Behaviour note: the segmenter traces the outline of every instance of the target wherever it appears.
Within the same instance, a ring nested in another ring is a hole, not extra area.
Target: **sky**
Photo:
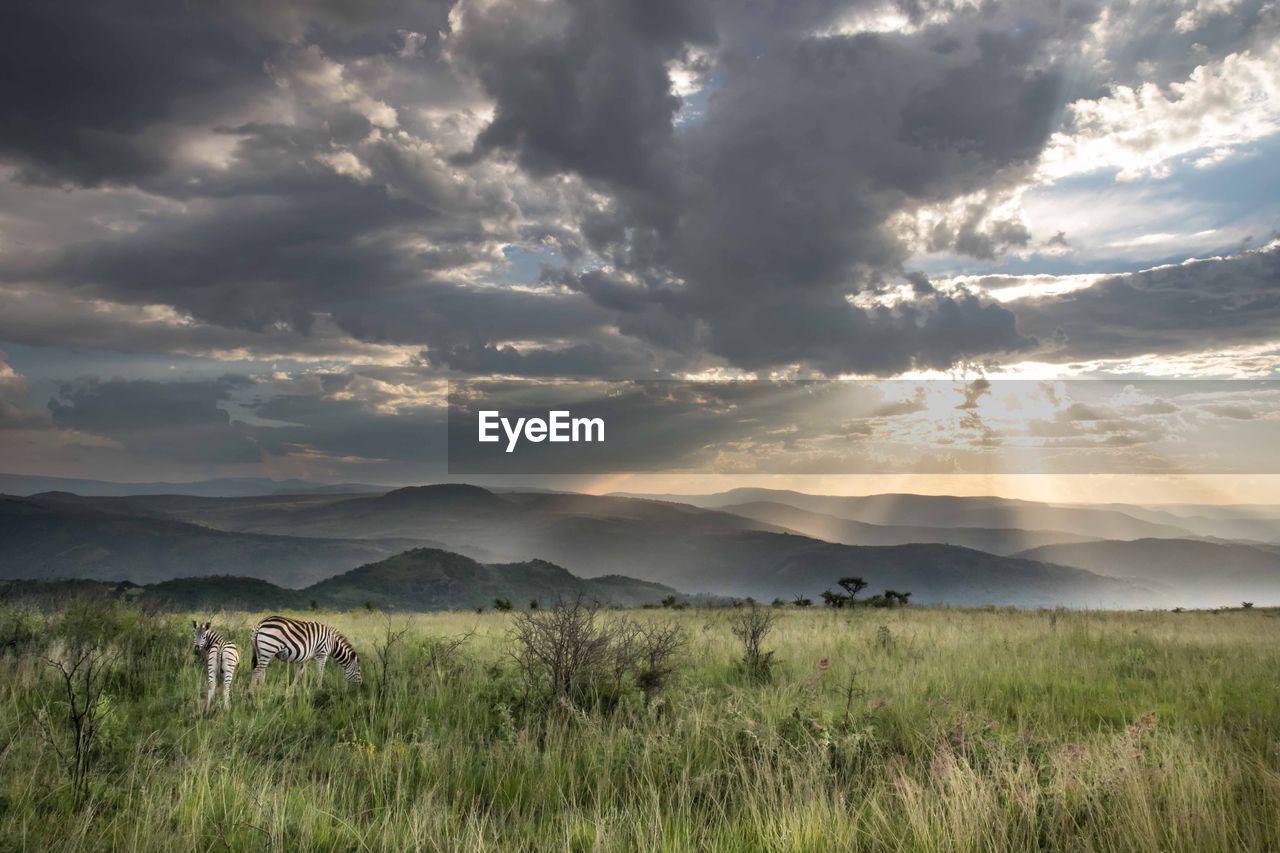
[[[621,483],[700,492],[765,476],[772,485],[828,491],[909,490],[1096,496],[1096,476],[1109,476],[1106,498],[1280,501],[1280,483],[1265,470],[1280,407],[1245,383],[1158,413],[1124,398],[1093,419],[1053,383],[1087,379],[1265,380],[1280,375],[1280,5],[1258,0],[1111,3],[851,2],[723,0],[308,0],[85,0],[9,0],[0,18],[0,471],[132,481],[261,476],[401,484],[446,479],[444,410],[448,379],[948,380],[962,397],[975,381],[1022,380],[1041,409],[1001,435],[1039,433],[1047,444],[1109,442],[1154,464],[1055,468],[879,465],[876,472],[789,464],[766,470],[653,459],[643,480],[604,473],[571,482],[597,490]],[[993,445],[991,428],[972,428],[973,410],[948,405],[867,424],[851,414],[843,438],[853,456],[895,445],[939,451],[920,431],[931,424],[976,452]],[[1187,465],[1226,434],[1242,456],[1230,466]],[[720,426],[683,438],[704,450],[727,439]],[[810,422],[797,405],[790,426]]]

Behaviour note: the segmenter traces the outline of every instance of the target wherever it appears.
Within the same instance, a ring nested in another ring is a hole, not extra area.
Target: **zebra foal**
[[[207,671],[207,691],[205,709],[206,713],[212,705],[219,675],[222,679],[224,708],[229,708],[230,700],[230,689],[239,661],[238,648],[219,632],[212,629],[211,622],[199,623],[193,619],[193,651],[196,657],[205,659]]]
[[[299,663],[299,670],[291,685],[295,686],[306,671],[305,662],[315,659],[318,682],[322,682],[325,663],[331,657],[342,666],[348,682],[357,685],[362,683],[358,655],[348,640],[334,628],[319,622],[297,620],[280,616],[270,616],[262,620],[254,627],[251,637],[253,668],[250,684],[251,688],[262,683],[267,668],[273,658]]]

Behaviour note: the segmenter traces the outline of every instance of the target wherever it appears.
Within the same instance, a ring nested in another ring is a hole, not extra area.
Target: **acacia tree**
[[[848,603],[849,599],[847,595],[829,590],[825,590],[821,595],[825,606],[836,608],[842,608]]]
[[[841,579],[836,583],[845,590],[850,604],[853,604],[857,594],[867,587],[867,582],[860,577],[847,577]]]

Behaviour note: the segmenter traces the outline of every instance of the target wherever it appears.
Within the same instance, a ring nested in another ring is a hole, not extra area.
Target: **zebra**
[[[201,656],[206,660],[208,688],[206,698],[205,711],[210,710],[216,690],[217,678],[221,675],[223,687],[223,703],[225,708],[229,708],[231,684],[239,661],[238,648],[219,632],[212,629],[211,622],[199,623],[193,619],[193,651],[198,660]]]
[[[297,620],[276,615],[264,618],[254,627],[251,638],[253,668],[250,687],[262,684],[266,669],[274,657],[300,664],[298,672],[290,686],[295,687],[306,671],[305,662],[311,659],[315,660],[318,679],[322,682],[325,663],[330,656],[343,667],[348,682],[360,686],[362,679],[357,653],[347,639],[334,628],[319,622]]]

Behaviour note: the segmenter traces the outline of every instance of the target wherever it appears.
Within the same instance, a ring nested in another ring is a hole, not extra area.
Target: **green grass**
[[[199,714],[204,676],[189,652],[189,620],[112,610],[106,633],[121,653],[106,685],[105,716],[86,795],[78,796],[35,719],[41,706],[57,714],[57,674],[43,659],[60,653],[70,622],[58,614],[36,629],[53,644],[18,645],[0,656],[0,849],[563,850],[1263,850],[1280,848],[1280,621],[1264,610],[1215,614],[1029,612],[932,609],[828,611],[784,609],[766,645],[779,661],[773,684],[750,684],[739,675],[728,610],[637,611],[633,619],[677,619],[690,638],[676,680],[649,706],[631,689],[602,711],[529,702],[511,657],[510,614],[453,613],[392,618],[411,630],[391,660],[392,679],[382,684],[373,652],[388,624],[379,613],[318,614],[345,632],[362,654],[366,685],[348,690],[334,666],[319,689],[286,690],[286,666],[276,662],[260,695],[247,694],[249,613],[219,614],[246,657],[229,712]],[[424,642],[475,631],[452,664],[432,666]]]

